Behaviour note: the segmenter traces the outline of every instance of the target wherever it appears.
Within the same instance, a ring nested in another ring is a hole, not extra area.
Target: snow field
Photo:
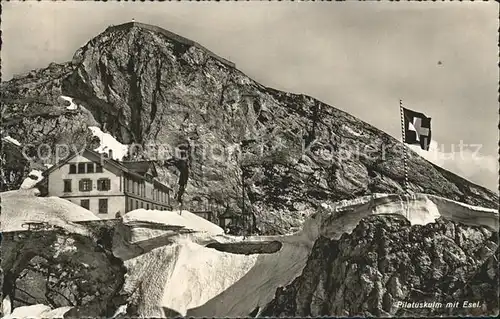
[[[20,187],[20,189],[28,189],[32,188],[39,182],[43,179],[42,172],[38,170],[32,170],[29,174],[27,178],[24,179]],[[36,179],[31,178],[30,176],[36,177]]]
[[[108,133],[104,133],[99,127],[95,126],[89,126],[89,129],[92,131],[93,135],[99,138],[101,143],[99,147],[93,150],[99,153],[106,153],[110,150],[114,151],[113,152],[113,159],[118,160],[122,160],[124,156],[128,154],[128,145],[125,145],[116,140],[112,135]]]
[[[18,190],[0,193],[2,214],[0,214],[1,227],[1,231],[13,231],[28,230],[21,225],[27,222],[46,222],[51,225],[55,225],[67,228],[71,222],[89,220],[100,220],[93,213],[81,207],[66,200],[56,197],[37,197],[36,195],[38,190],[34,189]],[[81,228],[74,225],[74,229]]]

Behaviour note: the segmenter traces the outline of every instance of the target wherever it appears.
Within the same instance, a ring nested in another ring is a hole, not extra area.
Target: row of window
[[[108,199],[98,199],[98,213],[101,214],[107,214],[108,212]],[[80,202],[80,206],[88,210],[90,210],[90,200],[88,199],[82,199]]]
[[[164,192],[156,188],[152,188],[150,194],[146,195],[146,187],[145,182],[141,182],[135,181],[131,179],[126,179],[124,184],[125,192],[129,192],[137,195],[143,197],[151,198],[156,201],[168,204],[169,202],[169,192]]]
[[[144,208],[148,210],[149,210],[151,206],[151,209],[156,210],[160,210],[164,211],[168,209],[167,208],[157,205],[151,204],[146,202],[146,203],[142,201],[131,199],[129,199],[129,204],[128,211],[134,210],[135,209]]]
[[[92,179],[84,178],[86,179],[81,179],[78,184],[79,186],[79,191],[82,192],[91,191],[93,188],[93,181]],[[110,179],[106,178],[102,178],[97,180],[97,190],[100,191],[109,191],[110,189]],[[72,180],[70,179],[66,179],[64,180],[63,191],[66,192],[72,192]]]
[[[95,163],[91,162],[93,163],[86,163],[70,164],[69,167],[69,174],[77,174],[96,173],[101,173],[103,172],[103,168],[101,164]]]

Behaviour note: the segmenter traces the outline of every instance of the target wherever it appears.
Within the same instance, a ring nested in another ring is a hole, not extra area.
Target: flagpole
[[[404,113],[403,108],[402,101],[400,98],[399,102],[401,119],[402,140],[403,144],[403,161],[404,175],[403,188],[405,193],[409,192],[408,191],[408,174],[407,155],[407,150],[405,144],[404,146],[405,140],[405,134],[404,117]]]

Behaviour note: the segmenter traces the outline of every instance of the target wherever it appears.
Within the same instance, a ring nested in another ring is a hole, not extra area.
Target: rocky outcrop
[[[233,254],[243,254],[247,255],[254,254],[270,254],[275,253],[281,249],[282,243],[278,241],[263,241],[253,242],[249,242],[239,243],[210,243],[204,247],[215,249],[219,251],[232,253]]]
[[[22,161],[8,161],[7,165],[21,165],[23,170],[27,171],[34,166],[44,167],[41,163],[53,164],[62,157],[67,156],[71,150],[79,150],[86,146],[95,147],[97,142],[88,128],[89,125],[97,125],[90,112],[83,107],[84,102],[76,101],[83,106],[77,110],[67,109],[67,103],[59,97],[66,94],[62,92],[62,81],[72,73],[73,69],[70,63],[59,64],[51,63],[47,68],[30,71],[26,74],[17,76],[10,81],[1,83],[2,123],[2,135],[8,135],[21,142],[18,148],[19,153],[23,152]],[[23,180],[12,183],[11,189],[18,189]],[[59,152],[59,159],[55,154]]]
[[[64,315],[71,317],[90,317],[111,316],[120,305],[128,298],[120,293],[125,280],[126,269],[121,260],[113,256],[112,251],[113,228],[100,227],[91,231],[86,235],[70,232],[61,228],[49,230],[7,232],[3,234],[2,247],[2,268],[4,272],[2,291],[4,297],[10,296],[13,308],[29,305],[43,304],[48,305],[53,309],[68,306],[73,308]]]
[[[28,161],[23,156],[21,147],[5,140],[1,140],[2,146],[0,152],[0,192],[18,189],[24,179],[29,173],[30,166]]]
[[[97,122],[123,143],[137,143],[147,150],[134,153],[136,157],[157,160],[162,181],[178,187],[176,197],[179,202],[189,203],[194,197],[211,203],[223,212],[228,204],[234,212],[249,214],[248,222],[254,232],[265,234],[287,233],[299,228],[303,221],[323,203],[379,192],[395,193],[402,190],[403,170],[401,158],[402,145],[389,135],[342,111],[308,96],[282,92],[264,86],[250,79],[231,64],[200,46],[184,40],[158,28],[134,23],[109,28],[77,50],[71,62],[31,72],[2,85],[2,99],[8,116],[3,125],[12,136],[23,143],[63,143],[90,144],[92,140],[87,124]],[[497,208],[498,195],[431,164],[412,152],[409,162],[410,190],[433,194],[476,205]],[[55,98],[61,94],[75,98],[82,107],[77,110],[68,110],[57,105]]]
[[[314,316],[413,316],[471,315],[495,316],[498,312],[498,234],[483,227],[466,226],[450,221],[439,220],[435,223],[411,226],[405,218],[392,216],[372,216],[362,220],[351,234],[345,234],[337,241],[322,236],[316,241],[302,274],[289,285],[278,289],[273,301],[259,312],[259,316]],[[466,300],[469,304],[478,303],[470,308],[463,307]],[[405,303],[421,304],[415,308]]]

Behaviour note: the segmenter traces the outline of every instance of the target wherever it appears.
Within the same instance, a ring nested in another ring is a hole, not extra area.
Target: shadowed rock
[[[227,252],[235,254],[243,254],[247,255],[254,254],[269,254],[274,253],[280,250],[282,246],[282,243],[278,241],[260,241],[258,242],[251,242],[229,243],[211,243],[205,246],[208,248],[213,248],[223,252]]]
[[[344,234],[337,240],[321,237],[316,241],[302,274],[289,285],[278,289],[274,299],[261,311],[262,316],[311,317],[324,316],[409,316],[413,317],[451,315],[495,316],[498,312],[498,233],[481,226],[466,226],[455,222],[439,219],[434,223],[411,226],[408,221],[395,216],[371,216],[362,220],[351,234]],[[398,305],[398,301],[406,302],[429,303],[438,302],[444,306],[411,308]],[[464,301],[480,301],[480,306],[473,308],[461,308]],[[461,307],[446,307],[446,304],[457,302]]]

